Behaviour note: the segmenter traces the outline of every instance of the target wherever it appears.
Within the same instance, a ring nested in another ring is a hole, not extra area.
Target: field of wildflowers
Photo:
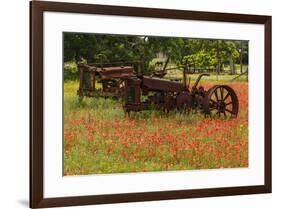
[[[248,167],[248,82],[224,82],[232,87],[238,95],[239,101],[239,113],[236,119],[211,118],[205,117],[201,114],[193,114],[185,115],[174,112],[171,112],[167,115],[161,112],[152,110],[134,113],[129,117],[124,115],[121,101],[108,98],[84,98],[82,102],[77,99],[76,92],[78,86],[78,82],[71,81],[64,84],[64,175],[79,175],[109,173],[179,170],[202,169]],[[211,86],[217,83],[216,81],[206,81],[203,86]]]

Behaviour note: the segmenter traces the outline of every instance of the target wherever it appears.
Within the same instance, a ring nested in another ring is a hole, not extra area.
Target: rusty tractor
[[[204,113],[205,115],[231,117],[237,117],[239,108],[238,98],[234,90],[229,85],[215,85],[207,90],[199,83],[202,77],[210,75],[206,73],[200,74],[194,84],[190,87],[190,79],[187,81],[188,66],[184,66],[176,67],[183,69],[183,82],[167,80],[163,78],[169,70],[174,68],[167,68],[168,59],[158,72],[156,71],[149,75],[144,75],[141,71],[141,62],[129,63],[123,63],[118,66],[119,63],[109,63],[86,65],[88,64],[78,64],[80,79],[79,87],[77,94],[81,97],[86,96],[90,97],[95,96],[98,91],[98,96],[113,96],[123,98],[124,102],[123,108],[128,114],[132,111],[141,111],[153,107],[160,110],[161,109],[167,113],[174,110],[187,113],[192,111]],[[101,89],[96,89],[96,81],[101,83]]]
[[[183,72],[183,82],[179,82],[167,80],[150,76],[130,76],[121,78],[125,81],[124,90],[124,103],[123,107],[125,112],[129,113],[132,111],[140,111],[148,109],[152,106],[157,109],[161,109],[167,113],[173,110],[176,110],[180,112],[188,112],[192,111],[204,113],[206,115],[222,117],[221,116],[234,118],[238,116],[239,105],[238,98],[234,90],[229,85],[215,85],[207,90],[202,86],[198,84],[203,76],[209,76],[209,74],[204,73],[199,75],[195,83],[190,88],[190,78],[187,85],[187,72],[186,68]]]
[[[77,94],[82,97],[85,96],[91,97],[96,95],[97,92],[99,96],[115,96],[122,97],[124,90],[124,81],[122,78],[135,76],[134,67],[132,66],[106,66],[99,64],[88,65],[88,64],[78,64],[79,74],[79,88]],[[101,84],[101,88],[99,89],[96,88],[96,81]]]
[[[178,69],[179,68],[186,69],[188,66],[180,66],[169,68],[167,66],[170,59],[169,55],[165,62],[166,63],[156,63],[156,70],[153,72],[147,73],[145,67],[145,60],[141,60],[126,62],[97,63],[87,64],[82,63],[78,64],[79,76],[79,88],[77,94],[81,97],[85,96],[90,97],[97,95],[107,97],[111,96],[118,97],[124,97],[124,78],[129,77],[133,77],[137,75],[145,75],[153,77],[163,78],[167,73],[168,70]],[[101,88],[96,88],[96,82],[101,83]]]

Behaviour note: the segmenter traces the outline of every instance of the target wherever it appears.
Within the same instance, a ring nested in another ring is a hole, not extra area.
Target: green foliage
[[[64,36],[64,62],[73,62],[77,63],[83,61],[90,63],[108,63],[124,61],[141,61],[142,65],[142,72],[146,72],[155,70],[155,63],[152,61],[160,54],[165,58],[169,57],[171,62],[177,65],[187,64],[195,68],[205,69],[218,67],[218,62],[221,65],[228,66],[240,63],[241,47],[243,48],[243,63],[248,64],[248,41],[214,40],[189,38],[167,37],[145,36],[117,35],[70,33],[65,31]],[[65,67],[65,79],[74,79],[77,68],[75,67]]]
[[[208,52],[204,50],[201,50],[197,52],[197,53],[185,56],[183,59],[185,63],[187,63],[191,66],[195,67],[196,66],[197,68],[204,69],[215,68],[217,64],[217,62],[215,54],[213,53]]]
[[[64,80],[77,80],[78,78],[78,69],[76,64],[72,62],[73,63],[65,63],[64,66]]]

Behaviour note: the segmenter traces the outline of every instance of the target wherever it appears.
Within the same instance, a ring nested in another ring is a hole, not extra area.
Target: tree
[[[98,63],[128,61],[135,61],[140,60],[142,65],[142,69],[146,71],[153,70],[153,66],[149,65],[156,56],[156,54],[161,53],[167,57],[169,57],[172,63],[179,65],[183,65],[187,64],[193,68],[196,68],[202,70],[217,69],[217,74],[221,72],[224,65],[230,66],[230,71],[232,74],[236,73],[235,64],[239,63],[241,65],[248,62],[248,42],[243,40],[243,49],[241,50],[241,41],[199,39],[187,38],[167,37],[145,36],[115,35],[76,33],[68,33],[68,32],[64,34],[64,62],[73,62],[77,63],[83,61],[90,63]]]

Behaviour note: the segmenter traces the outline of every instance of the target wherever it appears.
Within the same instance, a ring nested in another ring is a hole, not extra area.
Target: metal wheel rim
[[[225,85],[217,85],[208,90],[206,98],[204,104],[203,108],[205,113],[211,116],[216,116],[220,117],[222,116],[226,118],[230,117],[231,118],[236,118],[238,114],[239,106],[238,98],[236,94],[233,89],[229,86]]]

